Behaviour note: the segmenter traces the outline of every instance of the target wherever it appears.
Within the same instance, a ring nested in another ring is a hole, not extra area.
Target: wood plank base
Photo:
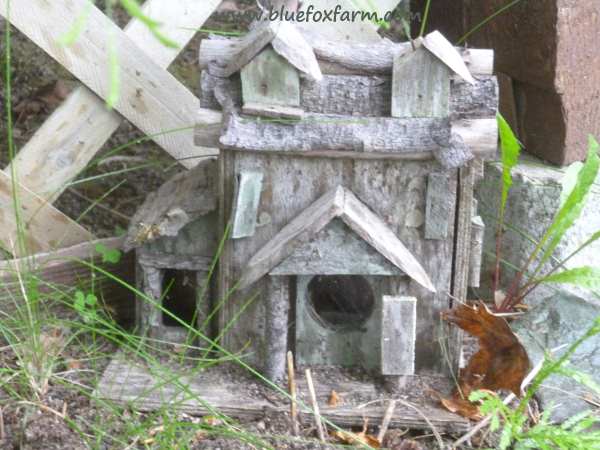
[[[233,368],[224,366],[214,367],[190,377],[190,368],[184,369],[176,363],[170,363],[171,371],[167,374],[154,373],[141,362],[136,362],[119,352],[108,366],[97,388],[95,395],[105,400],[128,406],[140,411],[153,411],[168,405],[172,409],[192,415],[202,415],[219,413],[238,419],[261,419],[269,412],[288,414],[289,404],[285,397],[262,385],[260,381],[248,374],[246,381],[240,373],[233,379],[228,374]],[[366,418],[372,426],[381,424],[390,396],[379,386],[372,382],[345,377],[340,382],[331,376],[327,376],[317,368],[313,376],[318,400],[323,418],[343,428],[362,426]],[[469,421],[459,416],[442,409],[433,402],[423,387],[443,381],[435,377],[415,376],[406,386],[406,395],[398,394],[402,399],[420,397],[410,402],[423,413],[439,432],[461,433],[469,429]],[[389,426],[416,429],[431,430],[423,417],[413,409],[398,403]],[[297,373],[298,394],[300,415],[301,424],[309,426],[313,423],[313,417],[308,408],[308,391],[303,372],[299,369]],[[328,400],[333,389],[343,401],[336,407],[328,407]],[[165,382],[168,377],[177,382]],[[182,374],[176,378],[173,374]]]

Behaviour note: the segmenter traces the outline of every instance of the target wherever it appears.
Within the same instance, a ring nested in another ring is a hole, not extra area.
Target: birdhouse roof
[[[384,221],[363,203],[348,189],[338,186],[322,196],[290,222],[250,259],[240,280],[240,287],[247,287],[265,275],[287,258],[299,247],[313,238],[334,219],[339,218],[352,230],[402,272],[430,291],[435,292],[436,290],[427,273],[415,257],[387,226]]]

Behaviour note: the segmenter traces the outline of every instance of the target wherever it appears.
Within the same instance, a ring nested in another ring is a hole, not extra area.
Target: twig
[[[299,434],[298,416],[297,405],[296,401],[297,395],[293,355],[291,351],[287,351],[287,358],[288,382],[289,387],[291,404],[290,405],[290,414],[292,426],[292,431],[294,436],[298,436]]]
[[[472,428],[464,435],[453,443],[453,448],[458,448],[458,446],[468,441],[479,431],[490,423],[492,416],[491,414],[485,417]],[[536,364],[536,365],[524,379],[521,385],[521,392],[531,382],[543,367],[544,359],[543,359]],[[510,404],[516,397],[515,393],[511,393],[504,399],[503,403],[506,405]],[[553,352],[565,346],[563,345],[551,350]]]
[[[384,438],[387,431],[396,407],[396,400],[390,400],[387,408],[380,428],[377,436],[377,440],[381,443],[383,443]]]
[[[440,434],[437,430],[433,424],[425,414],[419,409],[414,405],[404,400],[400,399],[396,399],[396,401],[416,411],[424,420],[428,425],[432,431],[438,443],[440,450],[444,450],[445,448],[444,443]]]
[[[319,438],[322,442],[326,442],[325,431],[322,423],[318,404],[312,378],[310,369],[306,369],[305,373],[310,396],[311,404],[313,410],[315,421],[316,426]]]
[[[0,407],[0,441],[3,441],[5,438],[5,429],[4,424],[3,409],[4,408]]]

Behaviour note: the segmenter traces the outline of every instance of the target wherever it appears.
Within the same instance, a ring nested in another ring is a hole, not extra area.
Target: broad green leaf
[[[95,245],[95,249],[102,257],[102,263],[108,263],[115,264],[119,262],[121,258],[121,252],[117,249],[109,249],[104,245],[99,243]]]
[[[93,294],[88,294],[86,297],[86,304],[92,307],[96,305],[97,303],[97,297]]]
[[[544,283],[549,283],[570,284],[593,290],[600,289],[600,268],[596,267],[585,266],[566,270],[548,276],[541,279],[540,281]]]
[[[512,170],[516,165],[518,161],[521,148],[521,145],[509,125],[499,112],[497,118],[500,137],[501,149],[502,173],[502,189],[500,211],[500,225],[503,221],[504,213],[509,191],[512,185]]]
[[[588,155],[585,163],[578,174],[576,183],[571,192],[556,215],[553,222],[544,235],[540,243],[540,248],[548,241],[539,263],[537,272],[543,265],[550,258],[566,232],[579,217],[583,208],[587,196],[598,175],[600,161],[597,154],[598,142],[590,135]]]
[[[576,184],[578,175],[580,171],[583,166],[583,162],[578,161],[568,166],[565,172],[563,179],[561,181],[562,188],[560,198],[560,207],[562,207],[573,190]]]
[[[83,293],[84,292],[78,291],[75,294],[75,298],[74,307],[78,312],[82,313],[85,309],[85,297]]]

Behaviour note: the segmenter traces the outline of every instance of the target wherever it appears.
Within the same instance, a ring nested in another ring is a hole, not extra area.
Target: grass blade
[[[538,281],[545,283],[550,283],[569,284],[594,290],[600,289],[600,268],[596,267],[585,266],[566,270],[547,276]]]

